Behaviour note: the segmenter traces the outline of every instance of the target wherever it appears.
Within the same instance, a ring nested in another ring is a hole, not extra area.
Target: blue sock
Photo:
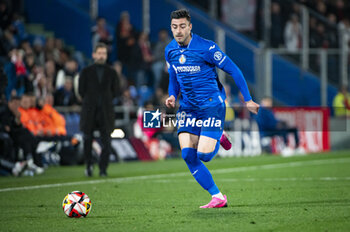
[[[182,151],[182,157],[185,161],[191,173],[198,183],[206,190],[212,195],[216,194],[220,192],[213,179],[211,174],[207,168],[199,159],[197,154],[197,150],[193,148],[183,148]]]

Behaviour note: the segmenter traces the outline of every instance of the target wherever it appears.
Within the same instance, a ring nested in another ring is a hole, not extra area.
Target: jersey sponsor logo
[[[215,45],[213,45],[209,47],[209,51],[210,50],[215,48]]]
[[[188,72],[192,73],[201,71],[201,70],[200,66],[181,66],[175,67],[173,64],[173,67],[176,73],[184,72]]]
[[[216,61],[220,61],[222,58],[222,53],[220,51],[216,51],[214,54],[214,58]]]
[[[179,59],[179,63],[182,64],[184,64],[186,62],[186,58],[185,55],[182,54]]]

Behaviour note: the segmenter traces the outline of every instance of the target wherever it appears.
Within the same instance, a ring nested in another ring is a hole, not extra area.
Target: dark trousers
[[[281,136],[283,139],[286,146],[288,145],[288,134],[293,133],[295,139],[296,145],[296,147],[299,147],[299,140],[298,129],[296,128],[285,128],[277,129],[276,127],[276,129],[269,131],[264,131],[264,136],[272,137],[273,136]]]
[[[16,128],[18,129],[12,131],[11,136],[14,142],[14,145],[19,147],[22,148],[26,159],[30,159],[33,158],[35,164],[38,166],[42,167],[42,159],[41,155],[36,153],[36,149],[39,141],[37,139],[28,129],[24,128]]]
[[[107,169],[109,161],[109,156],[111,152],[111,139],[110,134],[106,126],[99,122],[103,122],[102,119],[101,111],[97,113],[96,114],[96,128],[99,132],[100,134],[100,138],[102,146],[102,150],[99,162],[100,173],[102,171],[103,173]],[[93,165],[92,150],[93,135],[93,131],[88,132],[90,133],[84,133],[84,153],[87,166]]]
[[[13,145],[13,141],[8,133],[4,132],[0,132],[0,157],[3,159],[10,161],[15,161]]]

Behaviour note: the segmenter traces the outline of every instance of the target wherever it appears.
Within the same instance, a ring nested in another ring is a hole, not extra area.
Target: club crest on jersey
[[[214,54],[214,58],[217,62],[218,61],[222,59],[222,53],[220,51],[216,51]]]
[[[186,58],[185,55],[182,54],[179,59],[179,63],[182,64],[184,64],[186,62]]]

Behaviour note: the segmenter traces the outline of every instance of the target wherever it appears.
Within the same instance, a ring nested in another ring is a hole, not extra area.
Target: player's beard
[[[177,41],[180,46],[187,46],[189,42],[189,39],[187,38],[189,38],[191,34],[189,33],[186,37],[185,34],[182,41],[178,40]]]

